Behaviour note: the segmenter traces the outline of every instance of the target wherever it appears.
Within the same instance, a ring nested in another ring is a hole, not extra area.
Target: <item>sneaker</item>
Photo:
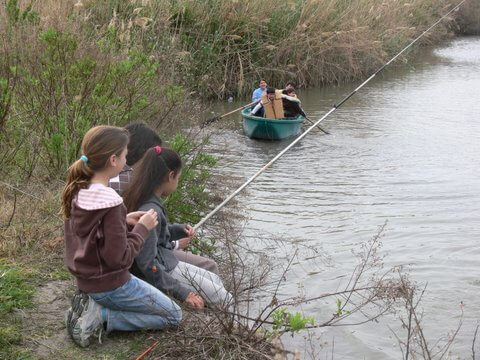
[[[79,316],[76,317],[79,317],[87,306],[89,298],[87,294],[80,290],[77,290],[72,299],[71,303],[73,312]]]
[[[100,344],[103,331],[103,321],[101,313],[102,307],[89,297],[87,295],[87,300],[79,317],[77,318],[73,315],[70,322],[71,332],[71,336],[75,343],[81,347],[87,347],[91,344],[90,338],[94,333],[98,333]]]
[[[70,336],[72,337],[72,333],[73,327],[76,321],[81,315],[86,307],[86,305],[88,302],[88,295],[79,290],[77,290],[73,297],[71,301],[71,306],[65,313],[64,318],[65,326]]]

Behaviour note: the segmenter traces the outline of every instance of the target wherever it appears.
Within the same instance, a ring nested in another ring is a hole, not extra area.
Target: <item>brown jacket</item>
[[[109,291],[124,285],[130,278],[129,269],[135,257],[139,252],[149,232],[145,226],[138,224],[129,233],[126,222],[126,208],[121,198],[114,190],[99,184],[93,184],[87,189],[82,189],[72,202],[71,217],[65,221],[65,261],[69,270],[76,278],[78,288],[86,292],[100,292]]]

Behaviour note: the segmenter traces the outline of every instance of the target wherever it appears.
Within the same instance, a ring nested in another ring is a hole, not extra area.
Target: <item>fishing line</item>
[[[265,165],[258,171],[213,210],[197,223],[193,228],[196,230],[228,203],[232,199],[247,186],[289,150],[302,139],[314,128],[322,121],[339,108],[378,74],[394,61],[421,38],[449,15],[461,6],[466,0],[463,0],[421,34],[396,55],[374,73],[360,85],[337,104],[334,104],[332,108],[323,116],[312,125],[289,145]]]

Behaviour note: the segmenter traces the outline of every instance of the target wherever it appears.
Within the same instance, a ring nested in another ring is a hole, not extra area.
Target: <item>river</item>
[[[386,267],[404,265],[410,270],[410,279],[427,288],[420,306],[424,314],[422,322],[427,339],[431,345],[442,336],[456,329],[463,313],[462,325],[451,350],[451,358],[471,359],[473,335],[480,318],[480,37],[466,37],[453,40],[436,49],[423,49],[408,63],[390,68],[372,81],[321,124],[332,133],[328,136],[314,130],[236,198],[246,215],[245,238],[251,244],[261,238],[280,238],[282,246],[265,246],[262,250],[277,259],[279,265],[273,275],[279,276],[294,248],[300,250],[278,291],[282,299],[304,293],[308,297],[343,288],[356,263],[351,251],[373,237],[387,220],[380,251]],[[398,359],[402,357],[397,341],[389,328],[404,338],[405,334],[396,316],[388,315],[377,323],[322,329],[312,341],[320,359],[337,359]],[[211,151],[223,156],[218,172],[231,175],[242,181],[247,179],[292,141],[274,142],[252,140],[243,136],[240,115],[234,123],[212,137]],[[313,120],[318,119],[359,84],[298,91],[305,111]],[[303,305],[298,309],[322,322],[336,310],[335,298]],[[305,358],[314,358],[301,335],[284,337],[283,341],[291,350],[299,349]],[[239,106],[242,102],[218,104],[216,111],[222,112]]]

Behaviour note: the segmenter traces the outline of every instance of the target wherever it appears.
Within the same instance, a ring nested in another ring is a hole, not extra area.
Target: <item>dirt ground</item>
[[[151,335],[144,333],[138,333],[112,334],[102,340],[103,344],[95,343],[86,349],[82,349],[75,345],[69,337],[63,322],[64,312],[70,305],[70,300],[75,290],[73,280],[54,280],[46,283],[38,288],[34,297],[34,308],[23,311],[18,314],[22,322],[23,349],[28,351],[32,358],[37,359],[126,359],[135,358],[154,342]],[[152,351],[151,355],[156,354]]]
[[[95,341],[86,349],[79,348],[69,337],[63,322],[64,311],[70,306],[70,300],[75,290],[74,280],[53,280],[38,287],[35,295],[33,308],[18,313],[22,324],[22,349],[28,353],[27,359],[65,359],[69,360],[98,359],[106,360],[115,359],[135,359],[158,340],[160,344],[146,356],[142,360],[150,360],[170,358],[180,358],[199,359],[212,358],[206,353],[197,352],[211,346],[211,344],[206,344],[204,339],[194,334],[199,331],[193,329],[199,327],[198,314],[192,317],[192,313],[184,310],[184,320],[181,327],[177,329],[158,331],[130,332],[114,332],[103,338],[101,344]],[[203,314],[203,321],[208,323],[209,316],[208,313]],[[197,348],[196,354],[190,351]],[[185,354],[186,346],[190,350]],[[178,346],[171,346],[178,341]],[[264,354],[261,358],[269,358]],[[214,341],[217,347],[220,343]]]
[[[70,305],[70,297],[74,290],[72,281],[66,280],[56,280],[47,283],[39,287],[34,297],[34,308],[23,313],[23,326],[24,346],[28,348],[35,356],[41,359],[52,359],[52,355],[57,354],[71,341],[63,323],[63,313]]]

